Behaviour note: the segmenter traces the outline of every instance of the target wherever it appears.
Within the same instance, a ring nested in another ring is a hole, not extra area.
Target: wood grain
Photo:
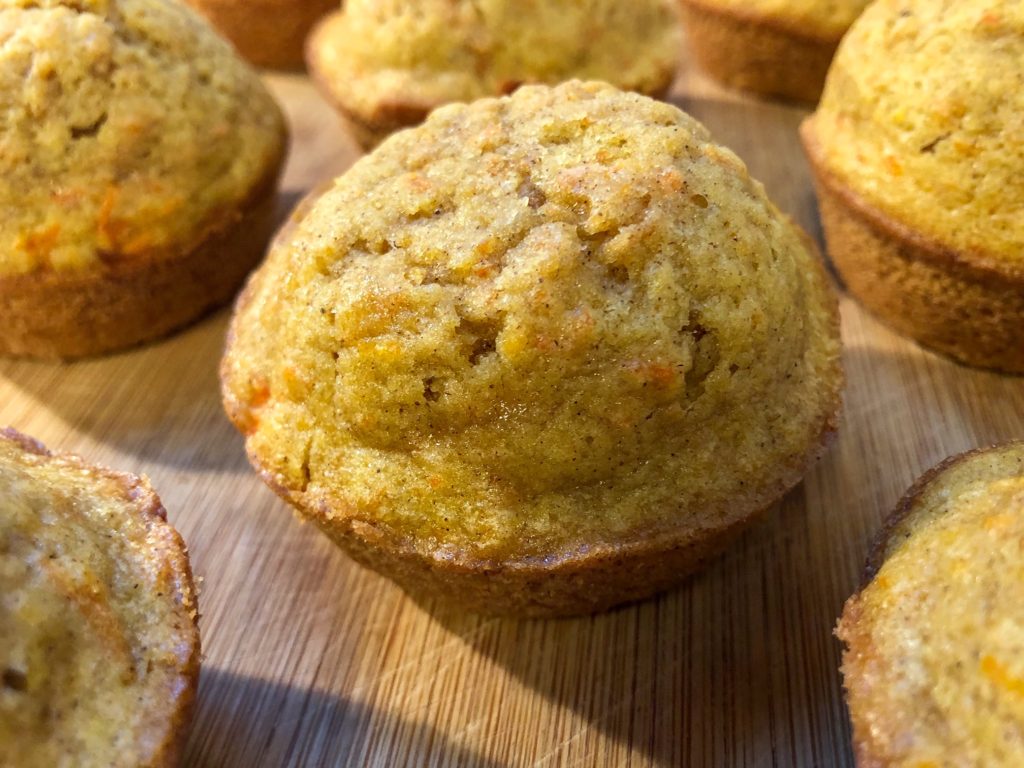
[[[221,413],[215,374],[227,318],[223,311],[172,339],[131,353],[70,365],[0,362],[0,421],[90,460],[149,475],[188,544],[201,585],[204,662],[199,706],[186,758],[190,766],[442,765],[447,766],[852,766],[833,627],[843,601],[857,585],[867,547],[883,516],[918,474],[948,454],[1024,435],[1024,380],[961,368],[891,334],[847,299],[842,308],[848,382],[843,430],[831,451],[795,492],[704,573],[658,599],[583,620],[515,622],[452,614],[414,603],[388,582],[356,566],[311,527],[300,523],[249,471],[239,438]],[[720,140],[737,150],[781,207],[817,236],[818,228],[808,171],[795,137],[801,110],[740,99],[685,69],[672,99],[706,123]],[[293,150],[285,182],[286,204],[353,162],[357,149],[303,78],[278,76],[268,80],[286,105],[293,124]]]

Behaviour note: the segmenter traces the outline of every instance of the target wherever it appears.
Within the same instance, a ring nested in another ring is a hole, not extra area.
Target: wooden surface
[[[240,438],[221,413],[216,372],[227,316],[223,311],[171,340],[131,353],[72,365],[0,361],[0,424],[11,424],[57,449],[72,450],[100,463],[149,475],[188,544],[201,586],[203,665],[199,704],[185,763],[191,766],[447,765],[470,766],[852,766],[833,627],[844,600],[858,583],[866,548],[881,519],[917,475],[952,452],[1024,435],[1024,380],[961,368],[899,339],[845,299],[842,308],[848,384],[842,433],[827,456],[777,510],[702,574],[660,598],[584,620],[512,622],[448,613],[413,603],[389,582],[356,566],[310,526],[299,523],[247,467]],[[672,99],[706,123],[719,140],[737,150],[781,207],[817,236],[818,228],[806,166],[795,137],[802,110],[739,99],[685,71]],[[275,76],[269,80],[286,105],[293,124],[293,149],[284,189],[291,203],[312,185],[343,170],[356,156],[355,148],[304,78]]]

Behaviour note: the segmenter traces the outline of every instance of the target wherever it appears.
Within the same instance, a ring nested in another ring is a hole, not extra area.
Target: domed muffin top
[[[180,3],[167,0],[0,0],[0,276],[42,269],[81,269],[119,260],[175,254],[195,246],[213,227],[224,226],[261,183],[283,150],[283,116],[257,77],[206,24]]]
[[[49,455],[42,447],[7,429],[0,436],[0,764],[39,768],[60,765],[129,766],[172,764],[183,742],[198,675],[199,651],[195,597],[184,544],[166,520],[162,506],[145,480],[90,467],[74,457]]]
[[[571,78],[603,80],[618,86],[649,93],[667,87],[675,70],[681,43],[681,29],[673,0],[418,0],[349,0],[327,24],[329,32],[317,37],[324,47],[317,55],[338,84],[330,90],[349,109],[360,115],[371,115],[390,103],[427,110],[439,104],[505,94],[522,83],[556,83]]]
[[[925,476],[904,501],[888,534],[873,581],[848,603],[837,632],[848,646],[843,669],[858,750],[867,765],[939,765],[1018,766],[1024,761],[1024,605],[1020,589],[1024,581],[1024,444],[1018,443],[960,457]]]
[[[1024,3],[987,0],[880,0],[867,9],[840,45],[818,111],[811,120],[812,148],[826,169],[870,204],[930,240],[971,257],[1024,266],[1024,76]]]
[[[332,519],[353,518],[428,548],[435,544],[454,558],[561,557],[575,547],[716,524],[747,515],[796,481],[835,414],[840,380],[834,298],[801,235],[774,207],[734,154],[712,143],[705,128],[670,105],[603,85],[572,82],[558,87],[526,86],[511,97],[441,108],[422,127],[394,136],[339,179],[277,243],[240,301],[222,370],[226,406],[268,479],[305,509]]]

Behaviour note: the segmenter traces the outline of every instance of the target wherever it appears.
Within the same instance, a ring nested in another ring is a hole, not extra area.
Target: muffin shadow
[[[221,310],[213,316],[167,340],[134,351],[107,357],[67,364],[26,361],[2,361],[0,375],[20,389],[27,400],[26,420],[38,409],[47,410],[73,430],[87,434],[99,443],[112,443],[117,450],[149,462],[201,469],[239,469],[246,465],[241,450],[227,455],[217,448],[227,440],[234,440],[234,432],[221,410],[216,371],[229,312]],[[14,426],[30,427],[15,421]]]
[[[880,510],[886,515],[912,481],[927,469],[953,454],[1024,437],[1024,379],[1014,374],[1002,374],[961,364],[888,329],[882,322],[859,307],[847,313],[847,336],[867,330],[875,340],[874,346],[863,346],[857,339],[847,340],[846,359],[849,373],[847,430],[856,441],[871,445],[875,453],[866,469],[892,484],[884,490],[889,506]]]
[[[489,768],[504,768],[501,764],[454,744],[429,725],[406,721],[358,702],[326,692],[281,684],[216,669],[204,669],[201,676],[198,702],[190,738],[182,762],[184,768],[218,768],[272,766],[354,766],[370,764],[381,758],[378,734],[366,724],[384,719],[405,744],[395,744],[388,759],[397,765],[407,759],[413,764],[416,745],[425,745],[429,753],[420,755],[414,762]]]
[[[841,700],[838,675],[839,647],[830,634],[850,577],[828,567],[828,548],[811,546],[810,539],[828,534],[824,520],[811,523],[802,484],[706,569],[675,590],[651,600],[593,617],[545,622],[493,620],[491,625],[432,606],[435,618],[477,652],[489,658],[546,699],[579,715],[587,723],[551,753],[553,760],[569,762],[586,757],[586,732],[593,727],[625,748],[639,765],[794,766],[853,766],[846,715]],[[833,585],[830,601],[806,585],[824,577]]]

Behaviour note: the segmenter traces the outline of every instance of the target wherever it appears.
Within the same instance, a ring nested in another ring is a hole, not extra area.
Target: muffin
[[[78,2],[0,0],[0,92],[4,95],[0,128],[0,293],[0,355],[69,358],[104,353],[161,337],[229,299],[263,251],[272,229],[276,182],[285,152],[285,128],[280,111],[257,77],[197,15],[173,0],[82,0]]]
[[[712,143],[706,129],[674,107],[603,84],[571,82],[557,87],[528,86],[509,97],[438,109],[421,127],[395,135],[337,180],[276,243],[238,301],[222,366],[225,409],[246,438],[250,459],[270,486],[352,555],[417,594],[441,598],[472,611],[536,616],[592,612],[664,589],[692,571],[745,523],[796,484],[835,426],[841,383],[835,300],[817,260],[796,228],[780,214],[734,154]]]
[[[242,56],[257,66],[281,69],[297,69],[302,67],[304,42],[309,32],[320,18],[338,6],[337,0],[185,0],[204,16],[231,42]]]
[[[814,170],[828,250],[851,293],[889,325],[924,345],[968,364],[1015,373],[1024,372],[1024,192],[1020,181],[1024,167],[1024,2],[879,0],[858,20],[840,46],[818,111],[801,126],[804,143]]]
[[[847,644],[842,664],[858,766],[1024,766],[1024,601],[1017,591],[1024,582],[1024,443],[1019,442],[953,458],[923,476],[895,510],[869,564],[869,584],[847,602],[836,633]]]
[[[347,0],[341,10],[324,19],[308,40],[308,68],[324,94],[348,120],[361,144],[370,148],[393,131],[422,122],[431,110],[443,104],[506,94],[525,83],[557,83],[573,78],[603,80],[621,88],[654,95],[665,92],[674,79],[681,36],[674,0]]]
[[[829,65],[842,36],[868,3],[868,0],[681,0],[684,20],[692,51],[700,65],[712,76],[726,85],[760,94],[807,102],[816,102],[819,98]]]
[[[0,431],[0,764],[19,768],[176,766],[192,712],[200,661],[196,600],[186,549],[178,533],[167,523],[163,507],[146,479],[91,466],[74,456],[51,454],[39,444],[10,429]]]

